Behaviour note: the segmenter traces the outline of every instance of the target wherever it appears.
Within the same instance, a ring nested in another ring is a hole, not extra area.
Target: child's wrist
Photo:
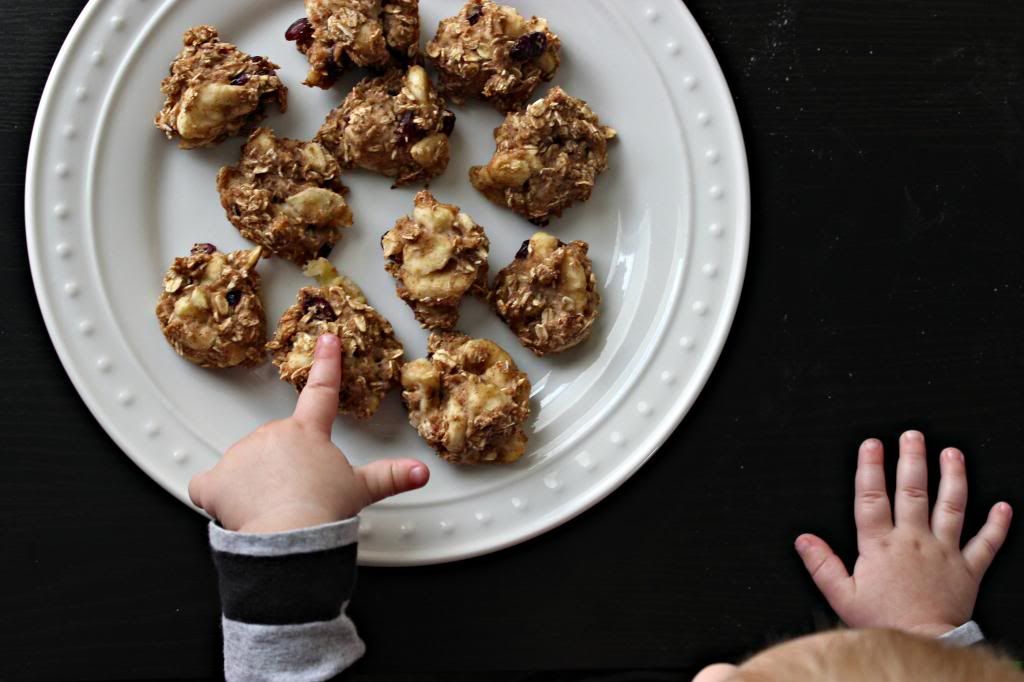
[[[941,623],[935,623],[931,624],[925,624],[914,626],[909,629],[910,633],[932,638],[937,638],[950,632],[964,624],[962,623],[957,624]]]
[[[338,522],[346,519],[337,514],[318,506],[305,504],[296,504],[269,510],[240,524],[236,532],[248,534],[265,534],[278,533],[304,529]]]

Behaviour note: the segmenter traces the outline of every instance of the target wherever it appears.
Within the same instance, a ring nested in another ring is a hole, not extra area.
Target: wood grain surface
[[[1010,0],[695,0],[689,4],[723,64],[740,112],[750,155],[754,221],[750,268],[738,317],[723,357],[695,408],[660,453],[621,489],[584,516],[523,546],[456,565],[404,570],[364,569],[351,612],[370,648],[352,678],[391,680],[483,680],[683,679],[703,662],[734,659],[775,640],[828,625],[833,619],[790,548],[799,531],[823,534],[849,562],[855,550],[851,510],[855,448],[871,434],[893,445],[902,428],[921,428],[934,446],[957,445],[967,452],[972,498],[967,527],[977,529],[989,504],[1004,498],[1024,512],[1024,210],[1024,4]],[[85,409],[58,362],[41,320],[30,279],[23,226],[24,167],[35,108],[55,55],[84,2],[80,0],[5,0],[3,10],[0,199],[4,218],[0,236],[0,382],[0,679],[193,679],[219,676],[218,601],[202,520],[160,489],[122,455]],[[1024,524],[1018,523],[983,588],[976,616],[990,636],[1020,655],[1024,650]]]

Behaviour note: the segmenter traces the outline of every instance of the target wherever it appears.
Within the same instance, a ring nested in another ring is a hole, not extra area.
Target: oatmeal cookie
[[[334,334],[341,340],[344,372],[340,392],[339,412],[363,420],[369,419],[377,410],[388,391],[399,383],[404,347],[395,337],[392,325],[369,305],[363,293],[355,283],[338,273],[326,259],[319,259],[306,266],[306,275],[317,278],[319,286],[303,288],[298,295],[296,304],[285,312],[278,325],[274,338],[267,346],[282,379],[301,391],[307,382],[318,337],[326,333]]]
[[[535,102],[522,112],[510,114],[494,134],[497,144],[496,153],[488,165],[470,168],[471,183],[494,203],[511,209],[538,225],[546,225],[552,216],[558,216],[574,202],[589,200],[598,175],[608,168],[607,143],[618,135],[613,128],[603,125],[584,101],[570,96],[557,86],[543,99]]]
[[[445,101],[436,93],[425,70],[419,66],[413,66],[406,72],[395,70],[381,77],[367,78],[357,85],[340,106],[329,114],[315,139],[334,154],[344,168],[358,167],[395,179],[397,185],[428,181],[444,172],[450,159],[449,138],[455,127],[455,114],[445,109]]]
[[[402,370],[403,398],[410,412],[410,422],[444,460],[457,464],[512,463],[524,456],[527,438],[522,426],[529,415],[530,381],[505,351],[491,341],[471,338],[456,332],[433,332],[428,342],[428,358],[407,363]]]
[[[589,245],[579,240],[566,244],[545,232],[539,232],[522,245],[513,263],[499,273],[493,288],[492,302],[497,313],[509,326],[525,346],[539,356],[564,351],[581,343],[589,337],[598,314],[600,298],[588,253]]]
[[[221,168],[217,178],[217,188],[228,219],[245,238],[263,246],[270,252],[301,266],[318,257],[326,257],[341,238],[343,229],[353,225],[353,215],[343,195],[348,191],[340,180],[341,170],[336,160],[318,143],[279,138],[270,129],[260,128],[253,133],[242,149],[241,160],[237,166]]]
[[[219,252],[212,244],[195,244],[189,257],[175,259],[164,278],[164,290],[157,305],[156,312],[163,335],[178,354],[196,364],[208,368],[228,368],[238,366],[255,367],[265,361],[266,323],[260,294],[260,278],[255,268],[261,257],[262,248],[226,254]]]
[[[420,324],[429,329],[451,329],[458,323],[459,304],[468,292],[486,298],[489,242],[483,229],[456,206],[438,203],[428,191],[422,191],[416,195],[413,214],[400,219],[392,230],[384,235],[381,242],[386,260],[386,270],[396,279],[398,295],[411,306]]]
[[[184,49],[171,65],[170,74],[162,82],[161,90],[166,99],[163,109],[155,118],[155,125],[171,139],[178,137],[180,148],[191,149],[212,146],[257,124],[266,117],[266,106],[276,103],[283,113],[287,108],[287,89],[276,74],[278,66],[263,57],[246,55],[232,44],[220,41],[215,27],[204,25],[190,28],[184,35]]]
[[[310,65],[305,85],[327,89],[332,86],[348,65],[363,67],[383,67],[406,64],[418,55],[420,34],[419,0],[305,0],[307,16],[294,22],[285,33],[286,40],[296,42],[298,50],[306,55]]]
[[[535,17],[527,20],[513,8],[485,0],[470,0],[457,15],[441,22],[436,37],[427,45],[426,54],[440,72],[439,89],[459,105],[471,97],[479,97],[490,102],[504,113],[520,110],[542,81],[550,81],[559,67],[561,42],[549,29],[546,20]]]

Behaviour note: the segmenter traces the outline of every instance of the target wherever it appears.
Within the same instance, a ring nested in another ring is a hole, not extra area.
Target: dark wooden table
[[[750,154],[754,223],[748,282],[728,346],[699,402],[662,451],[616,494],[568,525],[515,549],[455,565],[407,570],[364,569],[351,611],[370,647],[356,678],[433,679],[399,673],[448,673],[443,679],[561,680],[618,670],[659,670],[678,680],[700,663],[738,657],[771,641],[829,623],[831,618],[790,547],[801,530],[823,533],[849,561],[855,555],[850,506],[855,447],[861,438],[874,434],[891,443],[905,427],[922,428],[936,445],[956,444],[967,452],[973,492],[968,527],[977,528],[989,503],[1006,498],[1024,512],[1024,354],[1020,337],[1024,324],[1024,6],[1016,0],[695,0],[689,4],[719,56],[736,97]],[[3,7],[0,202],[5,217],[0,235],[0,359],[0,679],[129,679],[198,678],[219,675],[218,601],[202,521],[135,468],[92,419],[63,372],[42,324],[30,279],[23,226],[23,177],[32,117],[53,58],[83,3],[79,0],[6,0]],[[990,635],[1018,653],[1024,652],[1024,526],[1019,522],[983,589],[976,616]]]

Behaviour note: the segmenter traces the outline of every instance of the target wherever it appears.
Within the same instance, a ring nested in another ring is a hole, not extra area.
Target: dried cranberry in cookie
[[[296,43],[297,47],[308,59],[310,67],[305,84],[312,87],[330,88],[348,65],[380,68],[392,65],[405,65],[418,55],[420,27],[418,8],[419,0],[305,0],[307,16],[297,20],[286,30],[285,39]]]
[[[518,110],[526,103],[541,82],[551,80],[560,65],[560,39],[548,29],[546,20],[534,17],[527,20],[513,8],[485,0],[470,0],[458,14],[441,22],[436,36],[427,46],[426,53],[439,72],[439,89],[458,104],[474,96],[489,101],[504,113]]]
[[[545,232],[539,232],[523,245],[513,262],[499,273],[493,288],[492,302],[496,311],[525,346],[539,356],[561,352],[580,344],[590,336],[601,301],[586,242],[576,241],[566,244]]]
[[[157,306],[156,312],[163,335],[178,354],[196,364],[208,368],[224,368],[259,365],[265,360],[266,326],[263,307],[260,297],[260,278],[255,268],[261,257],[262,248],[228,254],[220,253],[212,244],[197,244],[189,257],[176,258],[164,278],[164,289]]]
[[[413,214],[402,218],[382,239],[387,271],[396,279],[398,295],[409,304],[422,326],[431,329],[451,329],[458,323],[459,305],[469,292],[486,298],[489,241],[483,229],[456,206],[438,203],[428,191],[417,193]]]
[[[282,379],[301,391],[307,382],[318,337],[329,332],[341,340],[344,372],[340,392],[339,412],[363,420],[373,416],[387,392],[398,384],[404,351],[390,323],[369,305],[363,293],[355,283],[339,274],[324,258],[310,263],[305,270],[308,276],[317,278],[319,286],[303,288],[298,295],[296,304],[286,311],[279,322],[274,338],[267,346]]]
[[[445,109],[445,102],[436,92],[425,70],[419,66],[413,66],[406,72],[395,70],[383,76],[365,79],[357,85],[340,106],[330,113],[315,139],[330,150],[345,168],[361,168],[395,179],[396,186],[428,181],[446,171],[450,156],[449,137],[454,127],[454,115]]]
[[[184,36],[184,49],[171,65],[170,74],[163,81],[161,89],[166,99],[163,109],[155,118],[155,125],[171,139],[178,138],[180,148],[189,149],[211,146],[251,128],[265,118],[267,106],[276,103],[282,112],[287,109],[287,89],[276,74],[277,65],[262,57],[246,55],[231,44],[221,41],[215,28],[203,25],[189,29]]]
[[[496,153],[488,165],[470,168],[471,183],[492,202],[510,209],[539,225],[544,225],[574,203],[589,200],[598,176],[608,168],[607,144],[618,135],[613,128],[601,124],[597,116],[584,101],[570,96],[556,86],[546,97],[533,103],[522,112],[509,114],[503,124],[495,130]]]
[[[229,221],[248,239],[265,247],[270,252],[302,266],[313,259],[327,256],[342,236],[342,230],[353,225],[353,215],[344,197],[347,190],[340,180],[341,168],[335,159],[318,143],[278,138],[270,129],[262,128],[254,132],[243,148],[239,165],[222,168],[217,178],[217,188]]]
[[[527,440],[523,427],[530,411],[530,381],[505,351],[492,341],[471,338],[456,332],[434,332],[429,339],[427,358],[407,363],[402,370],[403,399],[409,411],[411,423],[442,459],[457,464],[512,463],[524,456]]]

